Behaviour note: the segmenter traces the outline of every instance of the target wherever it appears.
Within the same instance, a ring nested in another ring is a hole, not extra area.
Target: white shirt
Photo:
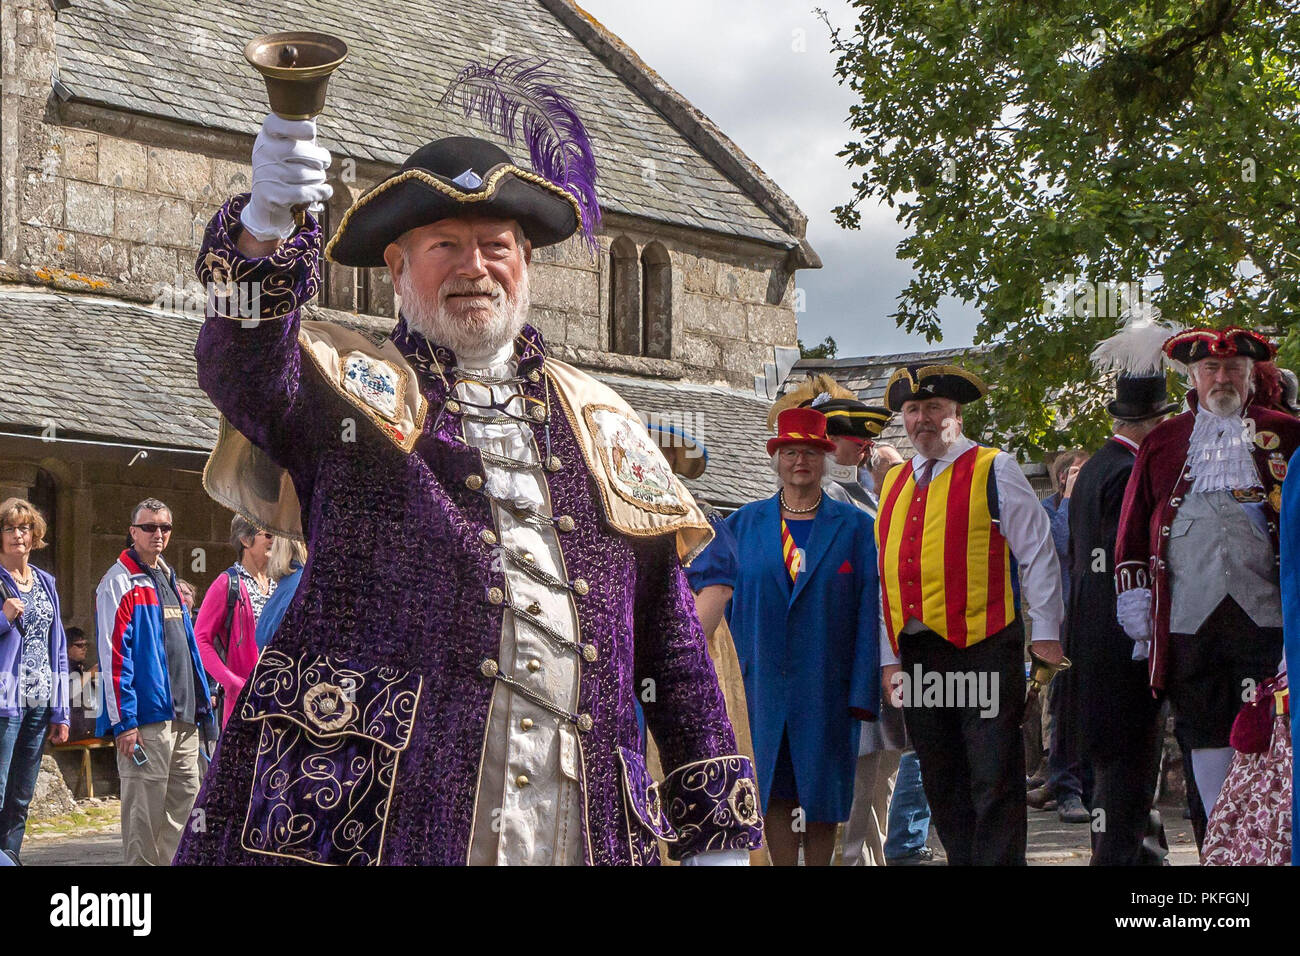
[[[1038,497],[1014,458],[1005,452],[998,452],[993,462],[999,508],[1000,530],[1017,562],[1022,606],[1032,625],[1033,642],[1059,640],[1064,613],[1059,563],[1051,535],[1050,520]],[[938,477],[961,455],[977,444],[963,435],[935,461],[930,481]],[[899,663],[884,631],[882,614],[880,650],[882,666]],[[909,462],[915,477],[928,459],[919,454]],[[924,624],[910,618],[902,633],[914,633],[924,629]]]
[[[580,789],[580,752],[576,730],[570,722],[529,701],[498,680],[493,696],[480,774],[469,860],[471,864],[523,865],[578,864],[584,862]],[[518,468],[483,460],[484,489],[490,494],[551,514],[549,496],[531,427],[519,420],[490,425],[482,420],[503,414],[497,410],[470,406],[505,402],[520,386],[461,383],[453,393],[463,403],[463,435],[470,445],[492,454],[532,463],[534,467]],[[498,670],[564,710],[574,713],[577,704],[579,667],[576,655],[556,648],[541,633],[508,611],[504,612]],[[522,608],[537,607],[535,614],[571,642],[579,632],[572,596],[524,574],[502,550],[497,552],[492,567],[505,577],[505,601]],[[498,544],[532,557],[538,568],[561,580],[567,580],[555,528],[539,528],[515,517],[508,509],[492,508]],[[512,342],[492,356],[456,356],[462,368],[489,378],[506,378],[516,373]],[[511,415],[523,417],[528,410],[520,399],[506,405]]]

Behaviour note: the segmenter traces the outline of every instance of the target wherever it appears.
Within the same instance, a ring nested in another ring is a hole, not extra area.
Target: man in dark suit
[[[1113,436],[1083,465],[1074,483],[1069,516],[1070,544],[1070,593],[1068,599],[1067,655],[1071,658],[1078,697],[1078,724],[1081,749],[1094,768],[1092,865],[1160,865],[1168,851],[1158,813],[1152,809],[1161,749],[1159,704],[1150,691],[1146,661],[1132,659],[1133,642],[1115,620],[1114,549],[1124,493],[1141,441],[1177,406],[1168,404],[1164,374],[1145,377],[1120,376],[1115,400],[1106,407],[1115,422]]]

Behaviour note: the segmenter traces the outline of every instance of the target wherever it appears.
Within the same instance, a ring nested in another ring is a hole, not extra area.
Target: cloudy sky
[[[652,4],[636,4],[623,0],[579,0],[580,5],[626,42],[669,83],[704,112],[797,202],[809,218],[809,239],[824,261],[824,269],[800,271],[796,282],[806,293],[807,311],[799,316],[800,338],[808,345],[831,335],[838,341],[840,357],[926,349],[924,338],[904,333],[888,317],[911,274],[910,266],[896,259],[894,250],[903,233],[888,206],[863,208],[862,229],[848,232],[837,227],[830,209],[851,197],[852,173],[835,154],[849,139],[846,117],[854,96],[836,83],[828,30],[812,11],[814,6],[825,8],[833,24],[847,28],[854,21],[847,0],[657,0]],[[977,318],[973,310],[955,301],[942,309],[946,347],[970,344]]]

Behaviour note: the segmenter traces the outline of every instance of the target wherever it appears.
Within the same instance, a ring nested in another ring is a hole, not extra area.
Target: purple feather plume
[[[458,102],[466,117],[478,116],[479,120],[514,146],[521,135],[527,145],[533,170],[571,194],[578,201],[585,240],[593,253],[598,249],[594,233],[601,220],[596,184],[597,174],[594,153],[586,130],[572,104],[554,85],[561,77],[546,68],[548,61],[524,56],[505,56],[490,67],[472,62],[465,66],[444,92],[439,105]]]

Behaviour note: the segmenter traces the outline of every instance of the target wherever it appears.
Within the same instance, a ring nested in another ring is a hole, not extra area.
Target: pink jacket
[[[223,664],[214,646],[214,640],[223,634],[228,588],[227,575],[223,572],[209,588],[203,600],[194,629],[200,654],[205,670],[226,689],[222,726],[229,719],[241,690],[257,662],[259,654],[255,636],[256,624],[250,599],[243,581],[240,581],[240,597],[232,611],[232,621],[227,649],[227,660]]]

